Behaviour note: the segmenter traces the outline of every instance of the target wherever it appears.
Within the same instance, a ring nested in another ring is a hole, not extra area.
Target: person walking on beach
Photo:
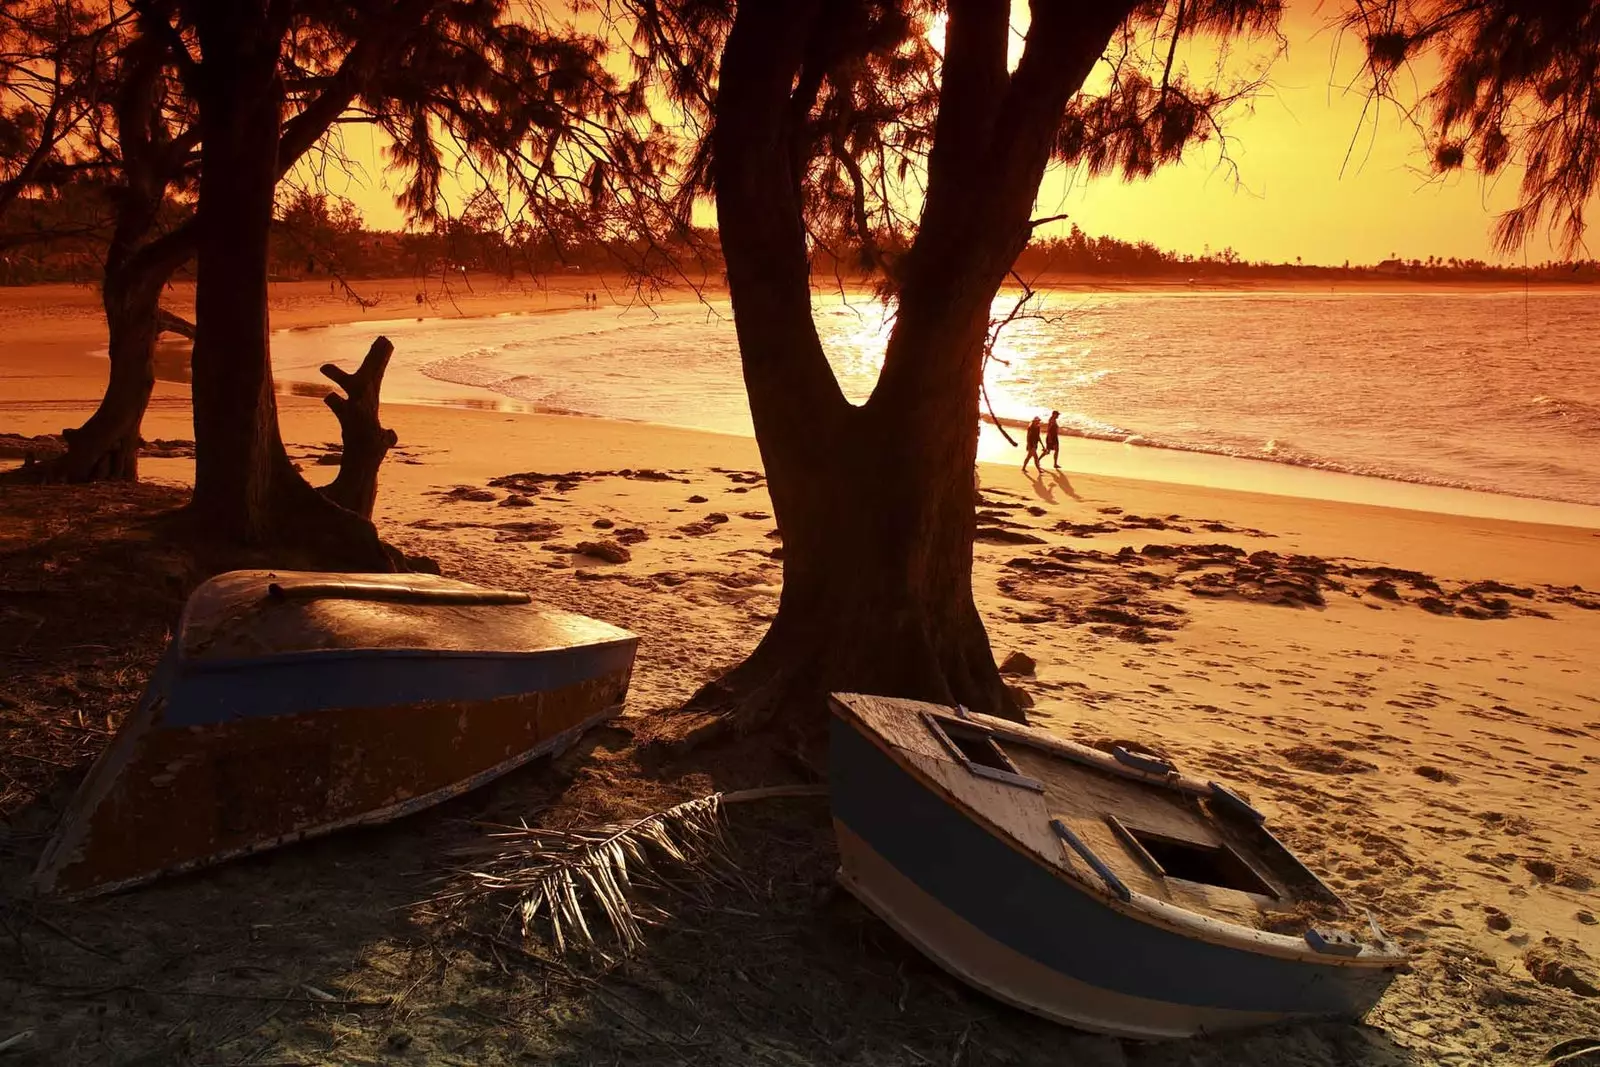
[[[1054,470],[1060,470],[1059,455],[1059,411],[1052,410],[1045,429],[1044,448],[1040,458],[1045,454],[1052,455]]]
[[[1030,459],[1034,464],[1037,471],[1042,475],[1042,468],[1039,464],[1039,453],[1041,441],[1041,422],[1038,416],[1034,416],[1027,429],[1026,442],[1026,455],[1021,468],[1025,473]]]

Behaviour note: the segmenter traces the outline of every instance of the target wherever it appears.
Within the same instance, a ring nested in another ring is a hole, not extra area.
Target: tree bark
[[[199,191],[196,320],[192,381],[196,450],[196,480],[190,514],[208,538],[228,544],[279,551],[284,559],[331,569],[391,570],[403,564],[383,546],[369,522],[327,499],[308,484],[290,461],[280,435],[270,361],[267,280],[268,242],[279,170],[279,136],[283,95],[278,69],[286,5],[240,0],[225,4],[195,3],[193,15],[204,57],[197,74],[202,171]]]
[[[854,691],[927,700],[1020,719],[1020,713],[1000,680],[983,623],[974,603],[971,580],[975,488],[972,462],[961,431],[949,442],[951,425],[904,432],[862,410],[848,414],[823,451],[796,448],[785,438],[762,441],[762,453],[783,539],[784,577],[777,617],[753,654],[730,673],[703,689],[692,703],[730,712],[738,729],[755,729],[778,718],[798,734],[812,734],[822,723],[823,700],[830,691]]]

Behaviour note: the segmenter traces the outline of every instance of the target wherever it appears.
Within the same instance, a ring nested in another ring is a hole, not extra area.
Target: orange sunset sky
[[[1244,258],[1314,263],[1372,263],[1396,253],[1404,258],[1451,257],[1495,259],[1489,234],[1495,215],[1515,203],[1519,173],[1511,168],[1490,183],[1471,171],[1433,178],[1419,137],[1391,104],[1370,105],[1363,88],[1359,42],[1330,28],[1341,1],[1290,3],[1281,29],[1288,48],[1271,67],[1270,86],[1249,105],[1231,112],[1225,126],[1236,174],[1221,163],[1217,144],[1202,145],[1149,180],[1132,184],[1108,177],[1091,181],[1056,167],[1046,178],[1039,198],[1038,214],[1066,213],[1088,233],[1149,241],[1164,248],[1196,253],[1231,246]],[[404,220],[383,184],[381,147],[366,127],[346,127],[345,148],[363,167],[356,180],[331,179],[331,189],[354,200],[372,228],[400,228]],[[1230,63],[1246,66],[1263,62],[1279,48],[1272,42],[1236,42]],[[1396,83],[1402,97],[1425,91],[1434,68],[1424,62]],[[1190,62],[1202,72],[1215,64],[1215,47],[1207,41],[1190,49]],[[1540,235],[1526,249],[1530,261],[1561,257],[1560,251]],[[1026,32],[1025,4],[1017,4],[1016,34]],[[1064,230],[1066,223],[1039,232]]]

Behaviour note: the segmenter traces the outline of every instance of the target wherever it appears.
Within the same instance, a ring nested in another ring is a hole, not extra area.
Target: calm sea
[[[1600,293],[1535,292],[1103,292],[1044,295],[999,335],[987,379],[993,409],[1007,422],[1058,408],[1068,433],[1147,448],[1207,453],[1400,481],[1600,505]],[[751,433],[728,305],[683,303],[466,319],[366,323],[274,335],[274,360],[281,380],[321,383],[315,368],[330,357],[354,362],[379,327],[397,343],[384,399],[596,415],[745,434]],[[819,296],[817,318],[826,348],[848,396],[862,400],[873,386],[890,318],[874,300]],[[1021,460],[990,430],[983,443],[983,458]],[[998,318],[1011,309],[1016,294],[1002,294],[994,306]]]

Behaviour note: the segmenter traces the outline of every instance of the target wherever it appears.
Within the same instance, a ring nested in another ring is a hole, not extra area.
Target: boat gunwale
[[[1409,959],[1403,951],[1385,952],[1364,941],[1359,956],[1338,956],[1316,950],[1302,937],[1272,933],[1204,915],[1133,890],[1125,903],[1109,889],[1090,881],[1070,864],[1052,864],[902,757],[902,751],[869,727],[839,698],[858,695],[880,700],[867,694],[829,694],[834,715],[883,753],[922,786],[984,830],[1069,887],[1091,895],[1112,910],[1177,934],[1230,949],[1324,966],[1377,970],[1401,966]]]
[[[220,673],[255,669],[263,666],[294,665],[301,663],[337,661],[343,659],[449,659],[525,660],[555,653],[608,649],[631,645],[637,647],[641,637],[628,631],[622,631],[626,636],[602,640],[518,651],[495,650],[431,649],[423,647],[344,647],[321,649],[303,649],[281,652],[267,652],[260,655],[217,658],[190,655],[186,649],[179,647],[178,658],[184,673]]]
[[[1110,774],[1204,799],[1214,795],[1211,784],[1178,772],[1163,776],[1141,771],[1098,749],[1049,734],[1039,728],[968,710],[967,718],[986,726],[999,739],[1042,750]]]

